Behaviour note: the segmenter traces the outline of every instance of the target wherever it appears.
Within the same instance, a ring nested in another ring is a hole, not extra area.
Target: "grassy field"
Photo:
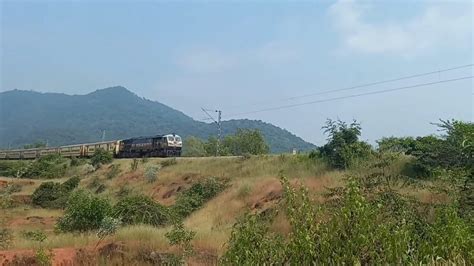
[[[146,160],[138,160],[137,170],[132,170],[133,159],[114,160],[111,164],[101,166],[98,170],[88,173],[80,166],[69,168],[65,177],[53,181],[62,182],[77,174],[81,179],[79,187],[91,190],[95,193],[97,187],[102,185],[106,188],[99,194],[114,201],[119,199],[121,191],[128,190],[132,193],[142,193],[165,205],[172,205],[180,192],[190,187],[193,183],[208,177],[229,180],[227,188],[185,219],[184,225],[197,233],[191,243],[200,254],[222,255],[233,226],[238,217],[247,212],[259,213],[277,206],[281,198],[282,190],[279,177],[286,176],[294,186],[303,185],[308,188],[312,199],[319,203],[324,200],[323,194],[327,189],[343,185],[347,173],[356,174],[362,170],[355,168],[350,171],[330,170],[324,162],[310,159],[306,156],[290,155],[263,155],[247,158],[241,157],[219,158],[180,158],[176,160],[151,158]],[[62,210],[45,209],[32,206],[27,199],[42,182],[52,180],[24,179],[0,177],[0,185],[17,183],[21,186],[21,190],[10,195],[16,203],[14,207],[2,210],[0,217],[1,225],[13,231],[13,241],[6,251],[33,250],[39,243],[24,238],[24,232],[32,230],[44,230],[48,237],[43,244],[44,248],[59,249],[71,248],[75,249],[93,247],[99,240],[94,232],[78,234],[55,232],[55,225],[58,218],[64,214]],[[144,247],[162,252],[173,251],[165,236],[171,227],[154,227],[146,225],[122,226],[115,235],[105,238],[107,243],[119,242],[134,248]],[[444,195],[434,194],[430,190],[420,187],[419,189],[407,188],[400,188],[400,192],[418,197],[426,203],[450,200]],[[272,231],[287,232],[289,225],[284,216],[278,215],[271,226]],[[159,169],[157,180],[151,184],[144,176],[148,168],[163,165],[168,165]],[[409,159],[401,158],[386,170],[393,173],[401,172]],[[109,174],[113,168],[117,169],[113,175]]]

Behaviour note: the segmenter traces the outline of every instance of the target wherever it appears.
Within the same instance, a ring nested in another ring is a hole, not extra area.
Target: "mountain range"
[[[161,103],[140,97],[123,87],[118,86],[97,90],[91,93],[83,95],[70,95],[58,93],[43,93],[32,91],[13,90],[0,93],[0,145],[1,149],[21,147],[24,145],[40,141],[46,142],[51,146],[100,141],[105,130],[105,140],[123,139],[133,137],[172,133],[175,133],[183,137],[194,136],[205,139],[216,134],[216,125],[195,120],[181,112]],[[235,133],[238,128],[259,129],[263,134],[273,153],[288,152],[294,149],[301,150],[308,150],[313,149],[314,145],[298,137],[286,130],[265,122],[256,120],[239,119],[222,122],[223,135]]]

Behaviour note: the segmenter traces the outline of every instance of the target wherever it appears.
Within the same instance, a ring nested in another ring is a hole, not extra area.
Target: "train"
[[[132,158],[155,157],[177,157],[181,156],[182,144],[182,139],[179,135],[173,134],[151,136],[132,138],[121,140],[105,141],[92,143],[78,144],[55,147],[48,147],[28,149],[0,150],[0,160],[15,159],[13,160],[30,159],[36,159],[43,156],[53,154],[59,154],[63,157],[67,157],[86,158],[92,156],[97,149],[102,149],[112,153],[115,158]]]

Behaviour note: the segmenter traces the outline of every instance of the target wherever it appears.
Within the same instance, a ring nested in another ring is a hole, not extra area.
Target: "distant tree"
[[[23,146],[24,149],[28,149],[39,148],[46,147],[46,142],[40,141],[35,142],[30,144],[27,144]]]
[[[207,156],[213,156],[217,155],[218,139],[215,137],[209,137],[208,141],[204,143],[204,146]],[[219,145],[219,150],[218,155],[223,156],[231,155],[229,148],[228,149],[229,145],[225,143],[229,143],[228,139],[232,137],[230,136],[226,136],[223,141]]]
[[[106,164],[112,162],[113,158],[113,155],[109,152],[101,148],[97,148],[91,158],[91,161],[92,165],[96,166],[96,167],[101,165],[102,164]]]
[[[184,140],[183,147],[183,156],[192,157],[199,157],[206,156],[207,154],[204,141],[196,137],[192,136],[190,136]]]
[[[225,143],[233,155],[253,154],[254,155],[263,154],[267,154],[269,151],[269,147],[265,140],[265,139],[260,131],[256,129],[252,130],[253,129],[238,129],[237,133],[230,139],[229,138],[228,143]]]
[[[238,129],[234,135],[227,135],[222,141],[219,146],[219,156],[233,155],[240,156],[240,155],[249,154],[257,155],[260,154],[265,154],[269,153],[269,147],[265,140],[262,133],[257,129]],[[217,143],[217,138],[211,136],[205,144],[204,142],[204,147],[208,156],[212,156],[216,155]]]
[[[395,152],[406,153],[414,143],[415,139],[412,137],[385,137],[377,141],[379,151],[384,151]]]
[[[334,120],[328,119],[325,126],[323,126],[324,131],[328,136],[328,143],[319,148],[319,154],[327,159],[330,165],[331,165],[335,168],[341,169],[345,169],[353,165],[356,161],[367,157],[371,152],[371,146],[367,143],[359,140],[361,133],[361,126],[355,119],[350,125],[340,120]]]

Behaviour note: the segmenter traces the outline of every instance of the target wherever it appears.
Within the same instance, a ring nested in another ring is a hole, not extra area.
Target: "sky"
[[[327,118],[349,121],[356,119],[362,124],[362,139],[372,142],[384,136],[416,136],[438,133],[431,123],[443,119],[473,120],[473,78],[350,98],[345,96],[472,76],[474,71],[472,66],[425,76],[350,90],[321,94],[322,92],[455,67],[473,64],[473,1],[374,1],[180,1],[1,1],[0,70],[0,92],[14,89],[73,94],[86,94],[98,89],[120,85],[143,97],[164,103],[198,120],[206,117],[200,107],[222,110],[223,120],[243,118],[262,120],[286,129],[317,145],[323,144],[326,138],[321,129]],[[278,108],[289,105],[298,105],[290,108]],[[264,109],[274,109],[270,111],[256,112]]]

